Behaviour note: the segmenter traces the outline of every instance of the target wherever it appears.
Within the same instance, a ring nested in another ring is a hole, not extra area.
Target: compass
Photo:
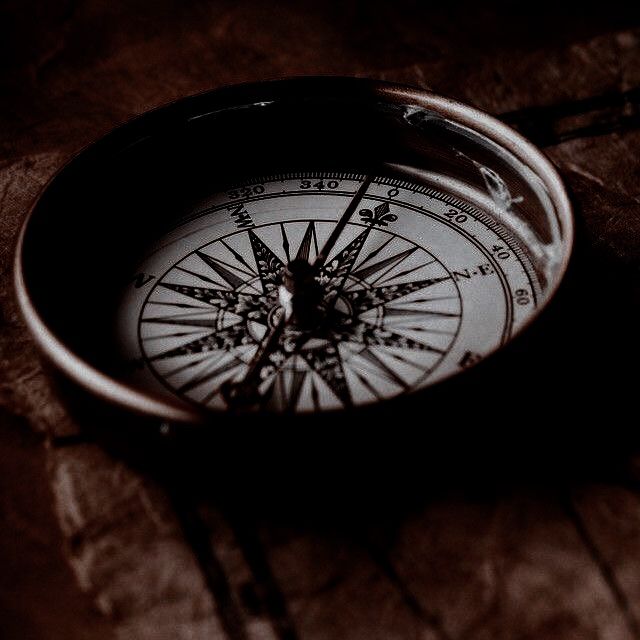
[[[176,102],[124,125],[77,156],[50,183],[26,220],[17,251],[16,282],[21,309],[39,346],[58,371],[83,392],[121,410],[168,422],[220,422],[231,416],[281,416],[296,420],[364,411],[402,411],[404,399],[414,407],[427,406],[436,389],[466,375],[522,333],[554,296],[567,267],[574,233],[568,197],[555,170],[539,151],[502,123],[475,109],[424,91],[371,81],[343,78],[303,78],[226,88]],[[504,363],[514,375],[528,363]]]

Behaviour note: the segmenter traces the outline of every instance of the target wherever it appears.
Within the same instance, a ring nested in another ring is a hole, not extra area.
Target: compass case
[[[550,326],[542,317],[525,341],[517,340],[461,375],[408,395],[355,409],[292,416],[204,410],[179,399],[135,387],[121,380],[121,363],[114,358],[114,314],[122,288],[129,282],[142,249],[213,190],[226,188],[240,177],[319,169],[404,176],[479,201],[522,243],[539,283],[539,304],[533,320],[557,291],[568,264],[574,234],[570,205],[558,175],[543,155],[506,125],[470,107],[417,89],[352,78],[302,78],[229,87],[187,98],[138,117],[87,148],[70,161],[46,187],[27,218],[18,243],[15,267],[17,294],[26,322],[44,355],[64,380],[76,405],[113,426],[126,414],[127,430],[147,425],[203,425],[218,432],[269,425],[323,432],[334,429],[359,431],[363,428],[427,429],[433,438],[452,432],[471,418],[498,387],[509,412],[522,405],[521,390],[540,378],[545,340],[539,338]]]

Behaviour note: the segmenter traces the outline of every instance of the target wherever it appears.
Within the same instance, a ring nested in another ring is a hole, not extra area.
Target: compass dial
[[[214,194],[186,215],[149,249],[123,296],[118,313],[116,341],[127,364],[124,379],[138,387],[172,395],[207,408],[224,409],[231,403],[225,389],[243,379],[252,368],[257,380],[250,408],[278,412],[311,412],[369,404],[416,391],[473,365],[505,343],[534,313],[541,287],[524,251],[514,237],[487,212],[454,196],[402,178],[375,177],[306,290],[316,291],[308,321],[301,323],[286,318],[285,272],[296,261],[313,265],[364,178],[355,174],[322,172],[280,175],[254,180]]]

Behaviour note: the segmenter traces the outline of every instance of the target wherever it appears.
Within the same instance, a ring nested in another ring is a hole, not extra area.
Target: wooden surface
[[[457,97],[505,118],[540,144],[565,177],[577,206],[581,254],[587,256],[586,339],[574,365],[586,377],[598,349],[607,369],[592,373],[613,380],[597,398],[597,379],[586,394],[595,407],[603,440],[611,427],[637,429],[636,400],[612,392],[622,364],[635,374],[640,291],[640,30],[629,6],[583,7],[580,14],[540,4],[517,11],[505,4],[458,5],[451,13],[415,2],[236,3],[135,2],[122,4],[92,1],[62,3],[11,0],[1,5],[3,59],[0,110],[0,460],[0,561],[0,637],[11,639],[304,639],[630,639],[640,639],[640,487],[634,449],[604,464],[596,457],[576,474],[567,458],[567,472],[548,478],[543,467],[523,481],[502,470],[487,484],[480,478],[439,482],[437,491],[427,482],[377,482],[366,491],[347,486],[301,495],[299,478],[278,486],[277,498],[229,499],[238,494],[219,486],[214,497],[173,490],[95,444],[66,413],[41,366],[13,301],[10,264],[16,230],[40,188],[71,154],[127,118],[175,98],[228,83],[298,74],[361,75],[409,83]],[[601,331],[615,328],[603,349]]]

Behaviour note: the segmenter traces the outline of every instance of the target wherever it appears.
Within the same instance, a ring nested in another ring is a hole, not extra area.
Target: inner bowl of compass
[[[44,327],[58,343],[92,366],[108,373],[115,372],[113,336],[114,313],[125,287],[145,282],[146,275],[136,270],[142,254],[214,192],[227,192],[236,184],[250,184],[253,177],[319,171],[401,178],[433,188],[478,207],[515,237],[535,273],[539,285],[540,309],[556,289],[566,268],[572,241],[572,225],[569,204],[557,175],[541,154],[503,124],[473,109],[423,91],[363,80],[312,78],[230,87],[186,99],[141,116],[111,133],[74,158],[46,188],[25,225],[17,262],[22,300],[33,312],[27,318],[34,332]]]

